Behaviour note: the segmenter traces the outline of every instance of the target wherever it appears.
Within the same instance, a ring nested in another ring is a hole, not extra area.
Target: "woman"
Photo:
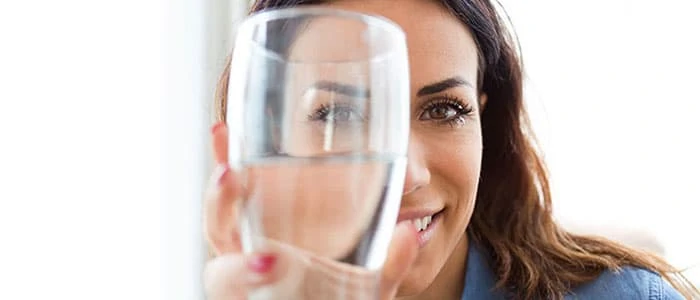
[[[553,221],[548,179],[542,159],[535,146],[523,104],[522,70],[514,42],[490,0],[404,0],[398,1],[364,0],[309,1],[299,0],[259,0],[253,7],[254,12],[266,9],[313,4],[384,16],[399,24],[406,31],[411,69],[412,119],[408,167],[401,209],[423,206],[440,207],[442,216],[431,240],[418,249],[414,228],[402,223],[397,227],[388,260],[383,270],[382,299],[556,299],[569,298],[594,299],[676,299],[697,297],[698,291],[674,269],[661,259],[603,239],[569,234]],[[207,233],[218,256],[208,264],[205,280],[211,299],[230,299],[248,289],[273,282],[279,278],[275,256],[262,254],[245,257],[239,254],[231,208],[235,192],[235,180],[226,166],[226,126],[221,123],[213,128],[213,141],[216,160],[221,166],[207,203]],[[225,95],[221,92],[217,104],[219,120],[224,123]],[[221,80],[220,92],[225,90],[228,78],[228,69]]]

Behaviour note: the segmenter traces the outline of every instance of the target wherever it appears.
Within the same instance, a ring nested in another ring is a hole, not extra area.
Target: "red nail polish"
[[[219,130],[223,127],[225,126],[225,122],[219,122],[212,126],[211,131],[212,134],[216,133]]]
[[[248,265],[251,270],[257,273],[266,273],[270,271],[273,267],[276,261],[276,257],[273,255],[258,255],[249,261]]]
[[[216,182],[220,185],[224,183],[224,182],[228,177],[231,171],[230,167],[228,165],[224,165],[223,167],[222,165],[223,171],[221,171],[221,174]]]

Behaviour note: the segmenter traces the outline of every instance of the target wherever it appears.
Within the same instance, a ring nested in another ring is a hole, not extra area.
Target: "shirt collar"
[[[494,289],[497,281],[492,269],[489,267],[487,257],[482,248],[471,239],[468,246],[468,253],[464,287],[461,300],[499,299],[506,299],[505,294],[501,289]]]

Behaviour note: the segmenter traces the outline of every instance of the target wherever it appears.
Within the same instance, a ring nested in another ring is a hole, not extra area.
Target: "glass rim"
[[[286,64],[310,65],[331,64],[348,64],[381,61],[396,54],[398,49],[394,46],[390,46],[388,50],[382,52],[363,59],[331,60],[316,61],[290,60],[284,57],[279,53],[261,45],[252,40],[250,35],[243,36],[242,33],[250,33],[256,26],[276,20],[287,19],[302,16],[325,16],[338,17],[355,20],[364,23],[369,27],[375,27],[380,28],[390,36],[395,36],[397,42],[402,42],[405,46],[406,36],[403,30],[398,24],[383,16],[363,13],[340,9],[314,6],[302,6],[296,7],[270,9],[257,12],[247,17],[238,27],[235,47],[242,43],[251,44],[262,52],[268,57],[282,62]]]

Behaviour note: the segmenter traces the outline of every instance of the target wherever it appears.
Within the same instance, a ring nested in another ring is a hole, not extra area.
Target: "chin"
[[[463,264],[467,254],[466,224],[470,218],[470,215],[460,216],[460,220],[466,219],[465,225],[461,227],[462,221],[457,224],[451,223],[455,220],[450,218],[449,209],[441,222],[436,224],[436,232],[424,247],[420,249],[417,259],[412,266],[399,288],[397,295],[399,297],[405,297],[418,295],[428,290],[438,277],[451,276],[456,276],[454,272],[463,273],[463,268],[452,268],[446,269],[447,266],[453,264]],[[439,288],[450,283],[443,282]],[[458,230],[448,230],[451,228],[461,228]],[[456,256],[453,254],[463,254],[463,255]]]
[[[400,285],[397,295],[399,297],[403,297],[416,295],[428,289],[432,283],[433,283],[440,272],[444,263],[443,261],[438,261],[439,257],[435,255],[430,255],[432,251],[424,251],[434,247],[427,247],[421,251],[420,250],[419,256]]]
[[[419,294],[427,289],[434,280],[436,276],[424,276],[418,272],[411,270],[411,274],[408,275],[401,284],[399,288],[397,293],[397,297],[404,297],[413,296]]]

